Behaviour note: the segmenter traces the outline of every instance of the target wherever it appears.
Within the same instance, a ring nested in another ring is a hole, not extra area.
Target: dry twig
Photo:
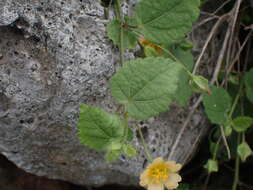
[[[229,13],[222,16],[222,18],[226,18],[228,14],[229,18],[233,18],[233,22],[230,22],[228,26],[224,40],[221,51],[219,53],[218,62],[217,60],[216,66],[214,70],[214,73],[210,82],[211,85],[217,82],[218,75],[221,69],[221,66],[225,56],[227,56],[231,54],[231,52],[227,54],[226,55],[228,46],[232,44],[231,40],[234,34],[234,32],[239,11],[242,0],[238,0],[234,7]],[[172,147],[169,155],[169,159],[171,159],[174,153],[176,148],[178,145],[183,135],[183,134],[191,119],[191,118],[200,104],[202,100],[203,96],[199,96],[199,97],[195,103],[192,107],[190,112],[187,117],[180,130]],[[221,23],[222,19],[219,19],[216,23],[213,30],[211,31],[199,57],[194,69],[194,73],[196,73],[197,68],[208,45],[218,27]],[[230,47],[228,51],[232,51]]]
[[[206,50],[210,42],[217,30],[220,25],[227,17],[227,15],[222,15],[224,16],[220,17],[218,21],[217,21],[209,34],[209,35],[206,41],[198,58],[196,62],[193,70],[193,74],[196,74],[197,69],[199,65]]]

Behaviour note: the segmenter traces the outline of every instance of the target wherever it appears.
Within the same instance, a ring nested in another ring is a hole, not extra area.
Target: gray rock
[[[0,5],[0,120],[0,152],[19,167],[27,171],[40,176],[46,176],[53,179],[60,179],[83,185],[99,186],[113,183],[127,185],[136,185],[138,181],[138,176],[147,163],[139,137],[134,131],[133,145],[137,147],[139,153],[138,157],[130,159],[123,157],[114,164],[107,164],[103,158],[104,153],[99,153],[80,144],[76,132],[76,126],[78,119],[78,110],[81,103],[102,107],[110,112],[114,111],[116,106],[111,98],[108,88],[108,80],[118,67],[118,52],[106,37],[105,28],[107,21],[103,19],[104,11],[98,0],[1,0]],[[145,138],[150,146],[154,157],[161,156],[168,158],[171,147],[189,110],[180,108],[174,104],[169,111],[147,121],[140,122]],[[193,153],[199,139],[204,133],[201,113],[197,112],[182,138],[172,158],[181,163],[185,162]]]
[[[0,8],[1,6],[0,12],[1,18],[0,22],[0,26],[8,25],[14,22],[19,17],[18,13],[15,8],[16,8],[11,0],[10,1],[6,0],[2,0],[0,3]]]

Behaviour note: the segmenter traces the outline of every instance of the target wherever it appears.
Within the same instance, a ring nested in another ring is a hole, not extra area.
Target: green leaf
[[[208,171],[208,173],[217,172],[218,172],[218,164],[216,160],[209,159],[208,162],[204,165],[204,169],[205,167]]]
[[[203,101],[205,109],[205,111],[208,117],[211,121],[211,122],[215,124],[222,125],[226,124],[227,120],[227,114],[231,107],[231,99],[229,95],[226,90],[220,87],[212,86],[211,89],[212,93],[211,95],[207,94],[204,94],[203,97]]]
[[[182,70],[180,74],[180,78],[178,88],[175,97],[176,101],[182,106],[186,106],[188,101],[192,94],[192,90],[189,84],[189,80],[190,78],[188,73],[184,70]],[[193,57],[190,50],[186,51],[185,51],[180,48],[177,48],[172,51],[173,55],[177,57],[186,67],[190,72],[192,71],[194,62]]]
[[[112,94],[118,103],[125,105],[130,117],[137,119],[144,120],[156,115],[167,110],[177,89],[179,79],[179,75],[182,68],[180,64],[168,59],[160,57],[158,58],[148,57],[150,58],[138,59],[132,60],[125,63],[121,69],[111,78],[110,85]]]
[[[248,144],[245,142],[244,142],[240,144],[237,149],[237,152],[240,157],[242,161],[246,161],[247,158],[251,155],[252,155],[252,151]]]
[[[225,136],[227,137],[231,135],[233,130],[232,127],[232,122],[231,117],[230,119],[227,115],[226,122],[225,124],[224,122],[223,128]]]
[[[98,151],[102,150],[113,149],[118,149],[114,147],[117,147],[121,145],[121,143],[120,143],[124,137],[124,126],[122,121],[118,119],[118,117],[114,115],[111,115],[98,108],[92,107],[83,104],[81,105],[80,106],[80,112],[79,116],[80,116],[78,123],[78,135],[81,143],[85,145]]]
[[[211,91],[209,87],[208,80],[202,76],[200,75],[191,75],[191,77],[190,84],[193,90],[194,91],[198,93],[201,93],[206,92],[210,94],[211,94]]]
[[[244,82],[245,84],[246,90],[246,94],[248,98],[251,102],[252,104],[253,102],[253,67],[250,71],[245,74]]]
[[[191,51],[193,47],[193,43],[191,41],[187,40],[184,40],[179,44],[180,48],[181,48],[186,51],[189,50]]]
[[[227,124],[229,125],[224,125],[224,132],[226,137],[231,135],[232,131],[232,129],[231,124]]]
[[[118,141],[113,141],[105,148],[108,150],[114,151],[119,150],[121,150],[123,146],[122,142]]]
[[[142,34],[146,39],[154,43],[161,44],[171,44],[185,37],[186,33],[190,31],[193,23],[195,22],[199,15],[199,9],[200,1],[198,0],[141,0],[137,5],[135,10],[136,14],[136,18],[138,22],[138,32]]]
[[[115,19],[114,18],[107,26],[107,32],[109,39],[111,39],[115,45],[120,46],[120,32],[121,24],[119,20]],[[134,49],[136,47],[137,43],[137,38],[135,34],[125,27],[123,29],[123,48],[126,49]]]
[[[152,47],[146,46],[144,48],[144,53],[146,57],[157,57],[162,55],[158,55],[160,54]]]
[[[252,127],[253,122],[253,118],[245,116],[240,116],[242,117],[238,117],[232,121],[232,126],[235,131],[239,132],[243,132],[247,130],[251,125]]]
[[[123,148],[124,154],[129,157],[135,157],[137,153],[136,149],[132,146],[130,145],[124,145]]]
[[[108,162],[112,162],[118,159],[121,153],[121,150],[114,150],[112,151],[108,151],[105,155],[105,160]]]

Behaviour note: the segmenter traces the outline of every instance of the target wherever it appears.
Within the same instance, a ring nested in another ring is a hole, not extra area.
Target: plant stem
[[[126,111],[124,114],[124,135],[125,139],[124,137],[124,143],[127,141],[128,137],[128,118],[129,120],[128,114]]]
[[[227,151],[228,157],[228,159],[231,159],[231,152],[228,144],[224,130],[224,126],[220,126],[221,134],[222,140],[223,138],[224,145]]]
[[[123,47],[124,36],[123,29],[124,31],[122,24],[123,24],[123,20],[124,20],[123,14],[121,9],[120,0],[116,0],[115,7],[116,16],[118,20],[120,20],[120,45],[119,49],[120,53],[120,65],[122,66],[124,62],[124,45]]]
[[[231,109],[229,114],[229,118],[231,118],[235,109],[237,104],[239,100],[240,94],[240,89],[236,96]]]
[[[241,93],[243,87],[243,83],[241,80],[240,83],[239,89],[234,101],[231,109],[229,115],[228,114],[229,119],[231,119],[237,104],[238,104],[238,103]]]
[[[147,145],[144,138],[141,130],[138,124],[137,125],[138,131],[141,138],[142,143],[144,148],[145,153],[150,164],[152,161],[153,160]]]
[[[245,132],[242,132],[242,141],[243,143],[246,142],[245,137]]]
[[[207,186],[209,182],[211,176],[211,172],[210,174],[209,172],[206,178],[203,186],[203,190],[206,190],[207,188]]]
[[[236,154],[235,167],[234,181],[233,182],[232,190],[236,190],[237,188],[237,187],[239,180],[239,175],[240,159],[238,155],[239,154]],[[241,144],[240,143],[240,138],[241,140],[240,135],[238,132],[237,137],[237,145]]]
[[[116,0],[115,6],[114,6],[116,17],[120,22],[120,44],[119,48],[120,54],[120,65],[122,66],[124,62],[124,48],[123,43],[124,41],[123,26],[122,26],[124,18],[121,8],[121,5],[120,0]],[[124,142],[126,142],[128,137],[128,114],[126,110],[124,113],[124,125],[125,129],[124,134],[125,135]]]
[[[191,120],[192,117],[196,110],[200,104],[203,98],[202,94],[201,96],[199,96],[197,100],[191,108],[189,114],[188,113],[187,117],[184,122],[176,138],[176,140],[175,140],[173,145],[172,146],[171,150],[169,154],[169,158],[170,160],[175,151],[181,139],[186,128]]]
[[[197,69],[199,66],[203,56],[204,56],[204,54],[211,40],[215,34],[217,30],[220,25],[227,17],[227,15],[223,15],[223,16],[219,18],[219,19],[212,28],[211,32],[209,34],[208,38],[207,38],[205,43],[197,60],[194,66],[194,68],[192,74],[196,74]]]
[[[219,148],[220,140],[221,142],[221,137],[220,137],[217,142],[215,146],[214,155],[213,153],[213,158],[211,159],[216,160],[217,154]]]
[[[219,147],[220,142],[221,140],[221,136],[216,143],[215,146],[214,153],[212,159],[212,160],[216,160],[217,154]],[[207,188],[207,186],[208,184],[212,173],[208,172],[208,174],[205,181],[203,186],[203,190],[206,190]]]

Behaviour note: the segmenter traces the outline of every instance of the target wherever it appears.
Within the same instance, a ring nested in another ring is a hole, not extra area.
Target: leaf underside
[[[118,119],[118,117],[114,115],[109,114],[98,108],[92,107],[82,104],[80,107],[80,116],[78,124],[78,134],[81,143],[89,147],[99,151],[102,150],[106,150],[109,146],[115,142],[118,142],[123,138],[124,134],[124,127],[122,121]]]
[[[193,23],[195,22],[199,15],[199,10],[200,0],[158,0],[160,1],[154,0],[141,0],[138,4],[136,8],[136,19],[138,22],[139,29],[138,30],[146,39],[154,43],[161,44],[171,44],[185,37],[186,33],[190,31]]]
[[[145,120],[149,118],[167,110],[177,89],[179,77],[180,72],[182,68],[180,64],[173,61],[169,59],[160,57],[159,58],[149,57],[150,58],[139,59],[133,60],[126,62],[123,66],[112,78],[110,82],[111,90],[113,96],[118,103],[125,105],[128,112],[130,116],[136,119]]]

